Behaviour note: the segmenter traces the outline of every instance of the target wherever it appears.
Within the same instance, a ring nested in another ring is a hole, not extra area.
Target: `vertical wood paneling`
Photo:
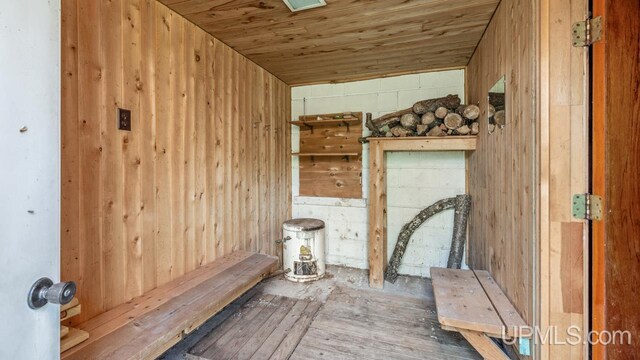
[[[156,187],[155,191],[156,201],[157,234],[156,243],[156,273],[158,286],[171,280],[171,268],[172,230],[171,181],[171,171],[170,156],[173,149],[170,142],[172,132],[170,122],[173,105],[171,98],[171,62],[170,55],[172,23],[171,19],[173,15],[167,8],[156,5],[156,100]]]
[[[290,87],[154,0],[64,0],[63,5],[63,102],[62,275],[63,279],[77,281],[83,312],[74,322],[90,318],[236,249],[276,254],[274,241],[280,234],[280,225],[290,213],[290,170],[288,112],[290,100]],[[132,110],[132,132],[119,131],[116,127],[116,107]]]
[[[497,79],[506,74],[508,123],[506,127],[490,135],[483,131],[479,135],[477,151],[468,159],[471,167],[470,187],[473,203],[470,225],[470,265],[477,269],[488,269],[529,324],[540,326],[543,333],[551,325],[555,326],[556,341],[565,341],[568,327],[586,330],[585,311],[585,286],[587,259],[587,228],[584,222],[571,218],[572,194],[586,192],[588,139],[586,125],[587,103],[584,91],[586,82],[584,49],[571,47],[571,24],[586,17],[586,0],[575,0],[563,2],[510,0],[501,2],[468,67],[470,102],[479,102],[482,110],[482,127],[486,126],[486,93]],[[582,345],[551,346],[544,344],[535,349],[540,358],[581,359],[587,348]]]
[[[122,133],[123,165],[125,190],[123,200],[124,212],[123,216],[125,248],[126,253],[125,294],[125,299],[129,300],[143,291],[142,286],[143,277],[141,231],[141,190],[140,186],[141,178],[141,169],[140,144],[143,140],[142,135],[143,126],[133,126],[130,134]],[[128,55],[123,57],[123,107],[132,110],[132,118],[141,119],[140,104],[141,70],[141,15],[140,10],[141,0],[131,0],[124,3],[122,11],[123,47],[124,53]]]
[[[70,203],[74,198],[67,196],[67,192],[77,191],[79,235],[78,255],[79,261],[78,294],[80,298],[92,299],[91,303],[83,304],[83,313],[96,314],[104,311],[104,285],[103,281],[104,265],[102,259],[103,233],[101,228],[102,220],[102,195],[100,190],[104,149],[100,136],[100,108],[104,101],[101,90],[102,86],[104,69],[100,54],[101,40],[100,32],[102,28],[99,24],[82,21],[77,17],[78,39],[77,55],[78,63],[78,141],[79,175],[78,188],[62,188],[61,216],[75,216],[75,214],[66,215],[68,211],[72,211],[74,205]],[[100,3],[93,1],[77,1],[77,13],[96,20],[100,18]],[[62,133],[66,133],[69,125],[73,130],[72,118],[62,117]],[[62,279],[75,280],[74,274],[68,276],[62,272]],[[63,2],[64,8],[71,8],[75,5],[71,2]],[[61,264],[67,263],[75,258],[61,258]],[[62,57],[62,67],[66,69],[67,56]],[[63,231],[61,243],[65,244],[67,235]],[[62,88],[62,99],[67,97],[66,88]],[[73,171],[63,164],[62,171]],[[61,271],[68,269],[64,264]],[[63,48],[63,54],[70,50]],[[64,164],[70,157],[62,160]],[[70,154],[63,153],[63,157]],[[65,178],[66,172],[61,177]]]
[[[227,169],[226,155],[226,131],[224,111],[225,111],[225,82],[224,45],[220,42],[216,40],[214,44],[214,92],[215,101],[214,106],[214,117],[215,141],[214,154],[216,173],[215,201],[216,213],[216,222],[215,226],[216,238],[216,254],[221,255],[225,254],[226,223],[228,211],[226,208],[227,200],[225,193],[225,182],[226,178],[225,169]]]
[[[185,208],[184,204],[185,194],[185,157],[184,130],[186,123],[185,114],[187,98],[186,88],[187,84],[184,39],[185,41],[184,19],[178,15],[172,13],[171,22],[170,70],[171,92],[169,101],[173,103],[171,115],[169,120],[171,135],[169,140],[171,145],[170,158],[170,186],[172,217],[171,215],[172,232],[170,272],[172,280],[184,274],[185,255],[184,251],[187,240],[185,230]]]
[[[477,150],[469,155],[470,176],[469,189],[473,202],[469,232],[471,236],[469,253],[470,263],[475,269],[485,269],[489,270],[528,323],[533,325],[534,259],[536,226],[536,144],[535,57],[536,53],[535,14],[535,3],[523,0],[502,1],[469,64],[467,72],[470,103],[479,103],[481,110],[481,131],[478,138]],[[508,123],[506,127],[488,135],[486,130],[487,92],[502,75],[506,76]]]
[[[205,34],[198,30],[194,29],[194,51],[192,55],[193,63],[195,67],[194,84],[194,91],[195,95],[194,104],[194,119],[204,119],[201,121],[195,121],[194,132],[194,165],[193,169],[195,177],[194,212],[195,260],[194,268],[202,265],[206,263],[207,216],[206,197],[205,197],[207,173],[207,139],[208,109],[206,97],[206,85],[210,80],[206,73],[207,59],[207,51],[205,38]]]
[[[125,286],[124,282],[126,269],[125,258],[125,242],[122,238],[124,229],[123,217],[124,211],[123,151],[122,146],[124,134],[118,131],[113,124],[113,120],[117,113],[117,108],[122,106],[122,77],[123,73],[121,1],[100,1],[100,32],[101,42],[100,57],[104,67],[103,78],[100,97],[103,101],[100,108],[100,130],[102,149],[101,173],[99,190],[102,195],[100,202],[102,209],[102,232],[103,236],[102,259],[104,270],[103,279],[105,308],[111,308],[124,301]]]
[[[204,158],[206,170],[205,181],[206,185],[205,190],[206,203],[204,205],[204,226],[206,229],[204,238],[206,253],[206,258],[204,262],[209,262],[216,258],[218,238],[217,230],[218,226],[218,221],[217,217],[220,211],[216,206],[216,191],[217,171],[218,165],[216,155],[219,149],[216,140],[215,97],[216,87],[215,78],[215,58],[214,54],[215,48],[214,38],[202,37],[206,43],[206,63],[205,67],[206,79],[206,85],[204,91],[204,98],[206,102],[206,109],[205,113],[206,123],[205,127],[206,135],[205,140],[203,145],[205,154]]]
[[[141,75],[139,87],[140,95],[140,118],[141,138],[139,142],[141,165],[141,180],[139,184],[141,195],[141,218],[142,222],[141,237],[146,241],[141,241],[143,274],[142,283],[143,287],[142,291],[146,292],[156,287],[158,279],[156,275],[157,261],[158,228],[156,198],[156,161],[157,157],[156,138],[156,44],[156,25],[155,0],[141,0],[141,24],[140,28],[141,34]]]
[[[67,4],[67,10],[61,16],[62,27],[61,38],[62,56],[61,83],[62,91],[69,95],[61,98],[61,117],[66,126],[62,127],[61,138],[61,156],[66,160],[60,164],[62,176],[61,185],[62,203],[67,204],[67,208],[61,215],[61,258],[68,260],[61,263],[61,272],[75,279],[80,279],[80,269],[79,254],[80,250],[79,233],[79,179],[79,128],[78,93],[79,89],[78,72],[78,50],[77,0],[70,0]]]
[[[543,127],[549,127],[541,152],[545,154],[540,165],[545,171],[541,181],[549,185],[545,193],[541,193],[541,201],[548,215],[542,225],[540,246],[541,250],[540,303],[540,315],[543,328],[549,325],[556,327],[562,341],[566,340],[567,329],[574,327],[585,337],[588,321],[585,317],[588,294],[585,290],[586,272],[588,261],[588,223],[574,218],[571,211],[573,194],[588,192],[588,127],[587,118],[588,100],[585,93],[586,79],[585,65],[587,49],[571,47],[571,24],[587,17],[588,5],[587,0],[572,0],[563,2],[545,2],[540,16],[547,19],[548,32],[540,39],[546,50],[541,53],[549,77],[541,78],[541,87],[545,89],[545,112],[541,114]],[[542,345],[541,359],[583,359],[588,350],[586,345],[562,346]]]

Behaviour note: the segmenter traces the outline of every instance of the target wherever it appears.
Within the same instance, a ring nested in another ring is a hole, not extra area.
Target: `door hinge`
[[[602,30],[602,18],[599,16],[595,18],[592,18],[577,22],[572,25],[572,41],[574,47],[584,47],[589,46],[598,41],[601,40]]]
[[[572,209],[573,217],[578,219],[591,220],[602,220],[602,198],[598,196],[586,193],[587,194],[575,194],[573,197],[573,205]]]

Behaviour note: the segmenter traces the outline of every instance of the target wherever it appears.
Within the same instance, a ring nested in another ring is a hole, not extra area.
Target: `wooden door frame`
[[[457,136],[455,137],[433,138],[417,138],[413,137],[397,138],[369,138],[369,183],[368,216],[369,227],[368,244],[369,284],[371,288],[384,288],[384,275],[387,265],[387,201],[385,152],[443,151],[472,151],[476,150],[477,136]]]
[[[602,196],[604,206],[605,199],[605,136],[604,130],[605,120],[604,104],[605,98],[605,83],[604,62],[605,50],[604,41],[593,45],[591,55],[591,104],[591,139],[592,143],[591,160],[591,193]],[[591,307],[590,311],[591,323],[591,330],[600,331],[605,330],[605,309],[604,302],[605,298],[604,255],[604,221],[596,221],[591,223]],[[604,0],[591,0],[593,17],[604,16]],[[605,348],[600,345],[591,346],[592,359],[605,359]]]
[[[602,197],[603,219],[592,223],[591,329],[595,332],[629,331],[632,343],[612,344],[607,346],[597,343],[591,347],[592,359],[622,359],[631,358],[639,352],[640,312],[636,298],[637,287],[640,283],[640,266],[638,245],[640,229],[637,219],[638,203],[634,195],[640,194],[640,189],[634,175],[640,164],[638,157],[639,146],[640,100],[638,85],[640,81],[640,36],[637,30],[640,26],[640,11],[635,0],[592,0],[593,18],[600,17],[602,25],[601,39],[592,45],[592,193]],[[625,129],[624,134],[619,134],[616,129]]]

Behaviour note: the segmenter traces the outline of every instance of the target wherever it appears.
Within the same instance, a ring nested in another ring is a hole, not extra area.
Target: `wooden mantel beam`
[[[398,138],[368,138],[370,146],[369,155],[370,176],[368,205],[369,217],[369,273],[370,287],[377,288],[383,288],[384,278],[387,262],[387,245],[386,232],[387,214],[385,153],[389,151],[475,151],[477,138],[473,136],[457,136],[455,137],[433,138],[416,137]]]

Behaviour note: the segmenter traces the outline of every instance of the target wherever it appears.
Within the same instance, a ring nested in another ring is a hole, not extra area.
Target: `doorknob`
[[[63,305],[69,303],[75,295],[76,291],[76,284],[73,282],[62,282],[54,284],[51,279],[45,277],[36,281],[30,289],[27,301],[30,308],[33,309],[37,309],[42,307],[48,303],[58,304]]]

